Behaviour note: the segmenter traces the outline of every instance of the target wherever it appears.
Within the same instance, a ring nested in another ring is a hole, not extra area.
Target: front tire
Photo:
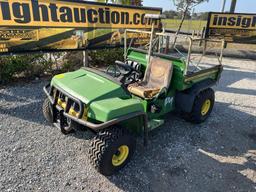
[[[136,146],[136,138],[129,133],[128,130],[118,127],[113,127],[99,132],[92,141],[90,147],[89,154],[91,162],[98,172],[104,175],[108,176],[113,174],[118,171],[126,165],[130,160],[134,153]]]
[[[49,99],[50,98],[46,98],[43,103],[42,110],[43,110],[43,114],[46,120],[51,124],[53,124],[53,115],[51,103]],[[64,128],[63,133],[66,134],[73,132],[74,129],[77,129],[81,127],[79,124],[70,119],[66,118],[65,120],[65,124]]]
[[[43,114],[45,118],[49,123],[53,123],[53,116],[50,100],[47,98],[46,98],[43,103],[42,110],[43,110]]]
[[[186,114],[186,120],[190,121],[190,122],[198,124],[204,122],[210,115],[212,111],[214,105],[215,99],[215,95],[213,89],[209,88],[207,89],[202,91],[196,96],[193,107],[193,108],[191,112],[192,113]]]

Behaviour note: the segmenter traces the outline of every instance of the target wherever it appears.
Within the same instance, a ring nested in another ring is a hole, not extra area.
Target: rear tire
[[[204,122],[210,115],[212,111],[214,105],[215,99],[215,95],[213,89],[209,88],[207,89],[202,91],[196,96],[193,107],[191,113],[187,113],[184,115],[186,120],[190,121],[190,122],[198,124]]]
[[[91,143],[89,151],[89,155],[91,162],[98,172],[104,175],[108,176],[113,174],[118,171],[126,165],[130,160],[134,153],[136,146],[136,138],[129,133],[128,130],[118,127],[115,127],[100,131],[94,138]]]

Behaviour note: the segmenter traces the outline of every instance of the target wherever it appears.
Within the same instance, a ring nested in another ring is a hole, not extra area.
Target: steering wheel
[[[135,69],[131,66],[120,61],[116,61],[114,65],[109,66],[106,72],[110,75],[115,78],[118,78],[122,84],[127,85],[131,83],[136,82],[139,77],[141,76],[141,72],[139,70]]]
[[[122,74],[122,73],[119,68],[115,65],[111,65],[107,68],[106,72],[107,74],[115,78],[119,78]]]

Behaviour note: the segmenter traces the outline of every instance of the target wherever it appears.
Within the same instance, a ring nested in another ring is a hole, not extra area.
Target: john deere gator
[[[190,43],[188,53],[184,56],[175,56],[166,51],[167,43],[159,40],[170,35],[163,32],[157,33],[153,29],[150,31],[125,30],[125,36],[130,32],[134,33],[147,34],[150,36],[150,41],[145,47],[133,47],[130,41],[129,46],[125,37],[124,61],[117,61],[105,71],[96,70],[96,69],[83,67],[77,71],[56,75],[44,89],[47,96],[43,105],[43,110],[45,118],[65,134],[73,130],[77,125],[85,127],[95,133],[95,137],[92,139],[89,152],[90,159],[94,167],[101,173],[105,175],[111,175],[126,165],[132,157],[135,151],[137,138],[143,138],[145,145],[148,143],[148,133],[164,123],[164,117],[172,112],[181,114],[189,121],[193,123],[200,123],[206,120],[210,115],[213,108],[215,99],[212,87],[218,82],[223,68],[221,62],[219,64],[203,69],[190,70],[190,63],[191,47],[194,40],[189,38]],[[219,61],[221,61],[222,54],[219,54]]]

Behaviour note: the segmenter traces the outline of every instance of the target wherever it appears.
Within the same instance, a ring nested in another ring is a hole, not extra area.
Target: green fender
[[[89,107],[88,112],[88,117],[92,119],[94,119],[98,121],[103,122],[109,121],[116,118],[126,115],[130,113],[139,112],[144,112],[144,108],[142,103],[141,103],[140,99],[133,98],[129,99],[123,99],[116,97],[112,98],[110,98],[92,102]],[[140,116],[125,121],[120,123],[123,126],[127,128],[133,132],[139,133],[142,131],[143,127],[143,118]]]

